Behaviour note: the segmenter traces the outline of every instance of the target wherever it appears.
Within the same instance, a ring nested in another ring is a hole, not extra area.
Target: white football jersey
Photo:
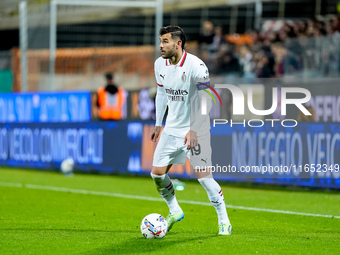
[[[201,89],[209,89],[206,85],[210,85],[209,72],[204,62],[197,57],[184,51],[181,60],[175,65],[171,65],[169,59],[158,58],[155,62],[155,74],[158,87],[156,99],[156,126],[161,126],[166,106],[168,104],[168,114],[164,130],[168,134],[178,137],[184,137],[188,133],[190,129],[196,132],[198,136],[206,134],[210,129],[210,119],[208,114],[204,115],[201,114],[201,101],[203,93],[207,93]],[[209,114],[211,106],[211,99],[208,95],[207,100],[207,109]]]

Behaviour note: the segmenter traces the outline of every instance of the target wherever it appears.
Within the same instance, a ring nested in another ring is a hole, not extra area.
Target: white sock
[[[169,208],[170,212],[170,213],[174,214],[182,212],[182,210],[179,205],[175,196],[175,191],[172,183],[168,175],[167,174],[163,175],[155,175],[151,173],[151,176],[153,179],[157,189],[160,194],[166,202]]]
[[[230,224],[230,222],[227,213],[223,194],[222,190],[219,184],[210,176],[211,177],[206,177],[199,179],[198,180],[203,187],[204,187],[213,206],[214,206],[218,216],[218,220],[219,224],[223,222],[223,223]]]

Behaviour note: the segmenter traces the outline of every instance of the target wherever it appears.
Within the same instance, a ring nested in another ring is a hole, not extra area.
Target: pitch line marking
[[[164,200],[162,198],[148,197],[144,196],[132,195],[117,193],[106,192],[85,190],[78,189],[74,189],[59,187],[47,186],[28,184],[14,183],[10,183],[0,182],[0,186],[14,187],[23,188],[43,190],[55,191],[72,193],[79,194],[95,195],[121,198],[142,200],[163,202]],[[315,217],[332,218],[340,219],[340,216],[334,215],[315,214],[309,213],[296,212],[292,211],[280,210],[261,208],[240,206],[226,205],[227,208],[234,209],[246,210],[251,211],[258,211],[265,212],[286,214]],[[213,206],[208,202],[203,202],[187,200],[178,200],[179,203],[206,206]]]
[[[7,187],[15,187],[22,188],[23,186],[23,184],[19,183],[14,183],[4,182],[0,182],[0,186]]]

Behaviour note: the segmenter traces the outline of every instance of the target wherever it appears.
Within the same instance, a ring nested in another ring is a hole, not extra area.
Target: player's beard
[[[172,46],[174,47],[170,50],[165,52],[164,56],[161,56],[165,59],[169,59],[174,56],[176,52],[175,45]]]

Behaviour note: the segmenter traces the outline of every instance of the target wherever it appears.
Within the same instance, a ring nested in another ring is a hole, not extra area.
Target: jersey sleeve
[[[154,66],[155,76],[158,88],[159,87],[163,87],[163,80],[161,78],[159,71],[159,62],[160,61],[156,60]]]
[[[158,71],[157,61],[156,61],[154,66],[155,74],[157,85],[157,92],[155,101],[156,113],[156,126],[162,126],[162,123],[166,109],[167,105],[167,99],[165,91]]]
[[[203,63],[205,62],[201,61],[197,63],[196,63],[195,67],[194,65],[193,76],[194,80],[196,84],[196,86],[199,84],[205,84],[203,83],[210,85],[210,81],[209,72],[207,66]]]
[[[195,84],[195,88],[198,92],[193,94],[195,95],[191,100],[191,118],[190,129],[196,132],[201,131],[204,122],[206,122],[209,117],[206,115],[202,115],[201,111],[202,105],[202,100],[204,96],[204,100],[205,98],[207,114],[209,114],[211,107],[211,97],[208,95],[207,90],[210,94],[210,81],[209,72],[207,67],[202,61],[198,61],[193,71],[193,79]]]

